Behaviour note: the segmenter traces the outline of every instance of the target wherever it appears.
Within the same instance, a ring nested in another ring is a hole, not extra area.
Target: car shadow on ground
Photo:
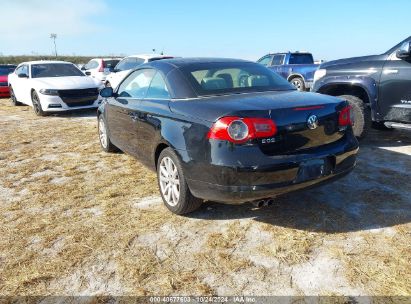
[[[72,118],[90,118],[97,117],[97,108],[89,108],[87,109],[72,110],[61,112],[48,112],[46,113],[46,117],[51,117]],[[35,115],[33,110],[32,107],[28,106],[29,105],[20,104],[19,107],[25,107],[24,111],[32,111],[33,115]]]
[[[93,109],[88,109],[74,110],[63,112],[58,112],[50,113],[49,116],[59,117],[64,118],[92,118],[97,117],[97,109],[95,108],[91,108]]]
[[[208,202],[198,211],[190,215],[191,217],[212,220],[223,220],[252,218],[253,220],[273,225],[316,232],[340,233],[389,227],[411,222],[411,186],[408,182],[411,175],[411,132],[395,130],[391,131],[373,131],[360,144],[360,152],[357,166],[353,172],[340,180],[320,187],[276,198],[275,203],[270,207],[256,208],[250,203],[234,206]]]

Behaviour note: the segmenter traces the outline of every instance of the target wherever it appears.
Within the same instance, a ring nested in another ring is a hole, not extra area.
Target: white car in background
[[[84,65],[81,69],[85,74],[86,75],[96,79],[104,83],[108,74],[109,74],[113,71],[115,66],[120,62],[121,58],[93,58],[95,59],[91,59],[88,63]]]
[[[19,64],[14,72],[8,76],[11,98],[14,105],[22,103],[33,107],[36,114],[40,116],[44,116],[49,112],[63,111],[90,108],[96,108],[101,102],[99,95],[99,89],[103,87],[102,83],[92,78],[85,75],[72,63],[61,61],[32,61]]]
[[[134,69],[138,66],[144,63],[153,61],[157,60],[175,58],[171,56],[156,54],[141,54],[139,55],[132,55],[124,58],[117,64],[112,72],[106,77],[105,86],[107,87],[111,87],[115,88],[122,80],[126,76],[127,76],[130,71]]]

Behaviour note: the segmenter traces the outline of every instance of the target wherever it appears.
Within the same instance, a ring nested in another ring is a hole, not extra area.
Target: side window
[[[132,72],[120,85],[118,91],[118,96],[128,98],[144,98],[151,82],[156,71],[152,69],[142,69]]]
[[[85,67],[87,70],[90,69],[94,69],[98,67],[99,65],[99,64],[96,60],[92,60],[88,62]]]
[[[15,71],[16,76],[17,75],[22,73],[23,66],[18,67]]]
[[[275,55],[273,58],[272,66],[273,65],[282,65],[284,60],[285,55]]]
[[[259,63],[265,66],[266,66],[270,65],[272,57],[273,56],[270,55],[266,56],[260,59],[258,62]]]
[[[16,72],[17,76],[19,74],[24,74],[29,75],[28,68],[28,66],[27,65],[24,65],[20,66],[17,70],[16,68]]]
[[[86,64],[84,65],[84,69],[87,69],[85,70],[89,69],[91,64],[92,60],[90,61]]]
[[[158,71],[153,78],[150,85],[145,98],[152,99],[169,99],[170,97],[166,84],[162,76]]]

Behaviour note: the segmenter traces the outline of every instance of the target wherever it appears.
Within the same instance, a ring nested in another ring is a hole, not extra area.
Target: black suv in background
[[[358,57],[327,62],[321,65],[314,75],[313,91],[316,92],[344,98],[352,105],[354,117],[354,134],[359,138],[364,137],[371,126],[378,128],[402,128],[411,129],[411,36],[381,55]]]

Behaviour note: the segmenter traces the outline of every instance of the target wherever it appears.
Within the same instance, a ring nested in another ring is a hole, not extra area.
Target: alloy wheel
[[[165,157],[161,160],[159,174],[159,179],[160,189],[165,200],[168,205],[172,206],[177,206],[180,196],[180,181],[178,171],[176,166],[173,161],[170,157]]]
[[[297,90],[301,91],[302,90],[301,86],[301,82],[298,80],[293,80],[292,83],[297,89]]]

